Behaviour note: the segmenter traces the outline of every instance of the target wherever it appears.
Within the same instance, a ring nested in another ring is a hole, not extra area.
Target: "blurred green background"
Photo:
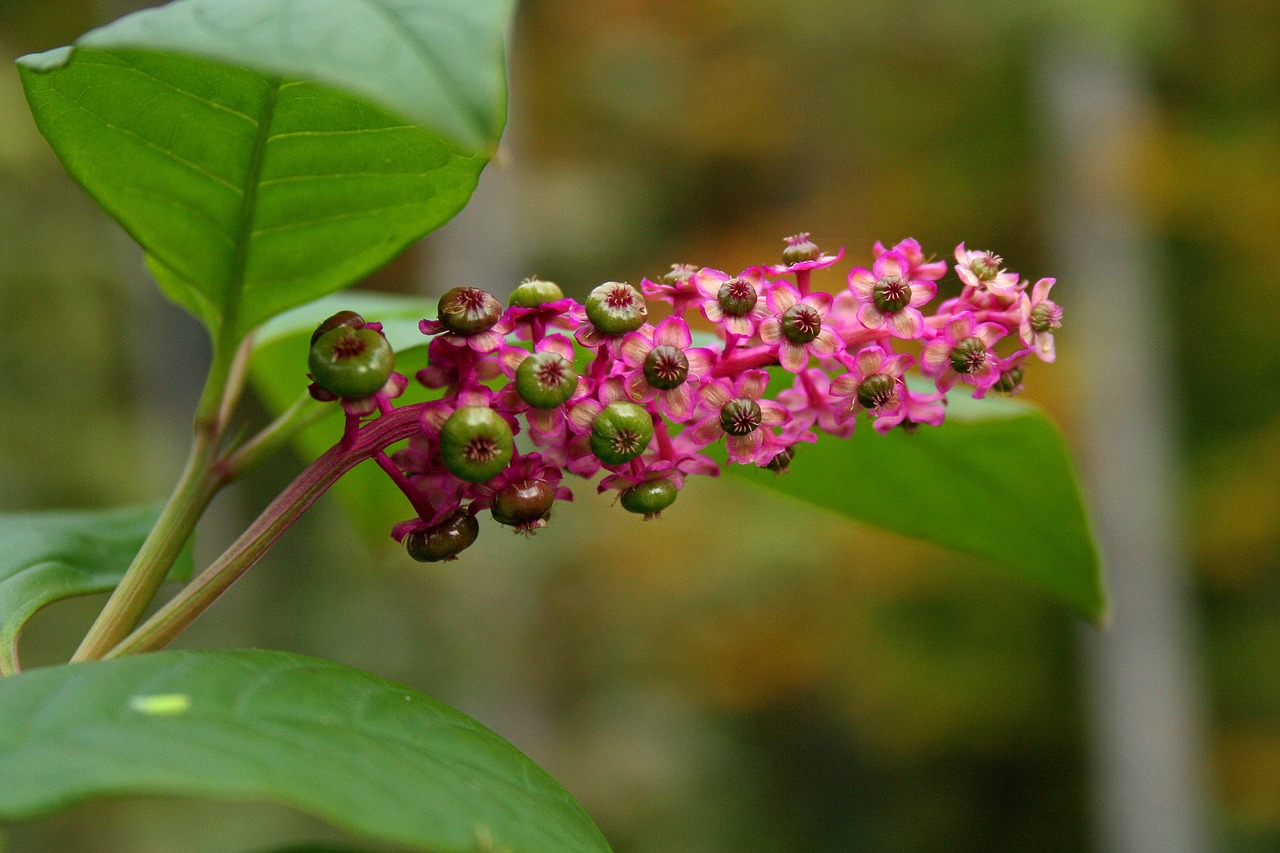
[[[1209,834],[1216,850],[1280,851],[1280,307],[1280,289],[1264,266],[1280,229],[1280,7],[1269,0],[974,2],[862,0],[528,0],[513,29],[512,122],[504,150],[465,217],[374,276],[379,288],[435,293],[462,283],[506,290],[527,273],[553,278],[578,297],[603,279],[637,280],[686,261],[732,270],[775,259],[785,236],[803,229],[862,265],[872,243],[913,236],[944,257],[957,242],[996,250],[1028,278],[1059,274],[1055,296],[1067,309],[1057,365],[1029,372],[1029,392],[1081,447],[1084,399],[1111,378],[1073,332],[1074,284],[1052,265],[1063,256],[1054,226],[1055,141],[1045,107],[1045,55],[1102,40],[1123,55],[1143,104],[1112,189],[1130,198],[1156,263],[1161,363],[1173,394],[1175,528],[1190,557],[1189,702],[1198,707]],[[661,523],[640,524],[582,485],[548,530],[527,541],[490,526],[462,562],[423,568],[394,549],[368,549],[327,497],[180,644],[276,647],[336,659],[412,685],[480,719],[530,754],[576,794],[620,853],[752,851],[1069,851],[1111,848],[1090,792],[1090,683],[1081,626],[1053,605],[980,564],[723,481],[693,482]],[[148,283],[135,247],[69,180],[32,125],[11,63],[0,78],[0,510],[113,505],[162,498],[178,472],[205,355],[203,333]],[[281,808],[140,800],[87,806],[45,821],[0,828],[0,851],[245,851],[342,835]],[[0,0],[0,50],[8,58],[58,45],[143,3],[78,0]],[[221,498],[201,532],[200,554],[212,556],[303,463],[286,457]],[[24,649],[28,666],[64,660],[102,601],[85,599],[51,607],[32,624]],[[1107,285],[1123,295],[1131,272],[1118,263]]]

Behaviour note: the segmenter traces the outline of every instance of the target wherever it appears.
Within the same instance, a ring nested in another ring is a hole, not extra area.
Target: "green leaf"
[[[336,663],[280,652],[252,650],[166,652],[37,670],[0,680],[0,778],[15,783],[0,785],[0,820],[28,820],[96,797],[162,795],[276,802],[316,815],[362,837],[440,853],[502,850],[514,853],[586,853],[610,849],[581,807],[553,779],[503,739],[464,715],[412,690]]]
[[[414,372],[424,366],[428,339],[417,330],[420,319],[436,316],[435,299],[357,291],[329,296],[276,317],[256,332],[249,381],[272,413],[282,412],[307,391],[306,367],[310,336],[319,323],[339,310],[354,310],[367,320],[381,322],[397,357],[397,369],[410,379],[405,394],[395,402],[399,405],[424,401],[435,396],[414,379]],[[407,500],[373,461],[365,461],[343,477],[333,489],[359,531],[370,545],[393,545],[389,532],[393,523],[414,516]],[[309,462],[337,443],[343,432],[343,416],[338,404],[329,404],[330,413],[300,433],[294,444]]]
[[[202,320],[217,339],[233,342],[268,317],[349,285],[455,214],[466,203],[500,135],[506,105],[502,34],[511,0],[184,0],[129,16],[83,36],[75,46],[19,59],[21,75],[37,123],[71,175],[142,245],[164,291]]]
[[[9,674],[17,670],[17,640],[26,621],[41,608],[60,599],[112,590],[118,583],[158,517],[159,507],[146,506],[119,509],[0,514],[0,674]],[[188,580],[193,569],[189,548],[184,550],[168,576],[174,580]]]
[[[946,421],[938,428],[923,426],[911,435],[899,429],[881,437],[864,420],[849,440],[822,435],[816,445],[800,444],[790,471],[782,476],[753,466],[729,465],[726,470],[759,485],[820,506],[872,526],[922,539],[987,559],[1043,590],[1097,624],[1106,621],[1107,605],[1096,545],[1067,447],[1054,425],[1035,407],[1005,399],[972,400],[952,393]]]

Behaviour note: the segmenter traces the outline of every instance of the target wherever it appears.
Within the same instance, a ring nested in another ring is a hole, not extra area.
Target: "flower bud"
[[[779,474],[787,472],[791,463],[794,459],[796,452],[795,447],[789,447],[777,454],[764,466],[769,470]]]
[[[971,374],[981,369],[986,362],[988,356],[986,344],[979,337],[971,336],[959,340],[953,348],[950,354],[951,367],[959,374]]]
[[[1061,327],[1062,308],[1052,301],[1046,300],[1036,305],[1031,311],[1028,319],[1031,328],[1034,332],[1042,334],[1050,332]]]
[[[653,435],[654,429],[652,417],[644,408],[631,402],[619,401],[608,405],[596,416],[590,437],[590,445],[593,452],[603,463],[613,465],[625,463],[641,455],[647,447]]]
[[[501,490],[494,496],[491,511],[493,518],[502,524],[530,531],[543,525],[539,523],[548,515],[555,498],[553,486],[543,479],[524,481],[510,485]]]
[[[440,524],[429,528],[412,531],[405,539],[406,549],[411,557],[420,562],[437,562],[457,559],[458,554],[473,544],[478,536],[479,526],[475,517],[464,511],[460,511]]]
[[[619,335],[639,329],[647,319],[647,306],[643,297],[636,289],[625,283],[617,282],[606,282],[593,289],[586,300],[585,307],[588,320],[604,335]]]
[[[523,401],[534,408],[550,409],[565,403],[578,388],[579,378],[570,362],[557,353],[545,351],[528,356],[522,361],[516,371],[515,383],[517,393]]]
[[[734,277],[724,282],[717,291],[717,301],[722,311],[729,316],[744,316],[754,309],[758,301],[759,295],[755,287],[748,281],[739,277]]]
[[[513,452],[513,436],[511,428],[505,419],[494,410],[485,406],[466,406],[456,410],[442,425],[440,433],[440,451],[443,465],[457,477],[468,482],[485,482],[500,473],[510,462]]]
[[[662,283],[669,285],[676,285],[685,280],[697,271],[697,266],[690,264],[673,264],[671,271],[666,273],[661,276]]]
[[[782,254],[783,262],[788,265],[817,260],[821,254],[819,247],[810,240],[809,232],[805,232],[786,238],[787,245]]]
[[[763,421],[763,411],[757,402],[748,398],[735,398],[730,400],[722,406],[720,414],[720,425],[726,434],[733,436],[745,436],[755,431]]]
[[[992,386],[992,390],[1002,393],[1011,394],[1015,393],[1022,384],[1024,377],[1025,369],[1023,365],[1017,365],[1002,373],[998,381]]]
[[[647,521],[660,516],[661,511],[673,504],[678,495],[678,490],[674,482],[665,478],[660,478],[642,482],[627,488],[621,492],[620,499],[623,508],[632,513],[643,514]]]
[[[987,282],[994,280],[1000,271],[1000,266],[1003,262],[1002,258],[989,252],[981,252],[972,254],[970,261],[970,268],[974,274],[980,281]]]
[[[675,346],[661,345],[654,348],[646,355],[643,366],[643,372],[646,379],[654,388],[661,390],[670,390],[678,387],[686,381],[689,370],[689,362],[685,353]]]
[[[866,377],[858,386],[856,391],[858,402],[867,409],[874,410],[892,402],[896,393],[897,382],[893,376],[882,373],[875,373]]]
[[[540,280],[535,278],[530,278],[523,281],[512,293],[509,300],[509,305],[527,308],[534,308],[546,303],[558,301],[564,298],[563,290],[553,282]]]
[[[339,327],[360,328],[365,325],[364,319],[355,311],[343,310],[334,314],[322,322],[311,335],[310,345],[314,346],[317,340],[327,332]]]
[[[309,371],[316,384],[339,397],[353,399],[368,397],[382,389],[394,368],[394,351],[382,335],[370,329],[339,325],[321,335],[311,347],[308,359]]]
[[[458,287],[450,290],[441,297],[438,304],[438,320],[447,331],[457,335],[467,336],[486,331],[493,326],[501,319],[502,307],[496,298],[487,291],[473,287]]]

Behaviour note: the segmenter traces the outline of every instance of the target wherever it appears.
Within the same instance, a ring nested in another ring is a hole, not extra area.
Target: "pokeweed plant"
[[[1062,314],[1046,277],[1031,285],[991,253],[956,247],[953,263],[931,259],[914,239],[875,247],[836,296],[810,287],[811,272],[843,262],[799,233],[773,258],[735,274],[681,263],[654,280],[600,283],[581,304],[547,280],[520,282],[506,307],[474,282],[452,288],[433,306],[418,299],[366,293],[334,296],[462,208],[499,141],[505,114],[503,35],[512,0],[178,0],[89,32],[73,45],[18,60],[34,119],[73,178],[141,245],[160,288],[207,326],[213,355],[184,472],[164,506],[0,516],[0,717],[0,820],[30,819],[98,796],[153,794],[272,800],[311,812],[368,839],[430,851],[599,851],[609,846],[587,815],[553,779],[490,730],[417,692],[335,663],[265,649],[158,652],[240,577],[317,498],[363,461],[372,459],[402,494],[398,510],[346,478],[365,514],[422,562],[453,561],[478,538],[482,514],[527,535],[546,526],[553,505],[573,497],[564,475],[591,478],[625,510],[651,521],[674,505],[686,476],[730,472],[861,521],[982,556],[1033,582],[1094,622],[1106,615],[1098,563],[1064,441],[1038,410],[1014,401],[1030,360],[1051,361]],[[188,541],[217,490],[293,443],[316,457],[221,556],[193,577]],[[69,664],[21,673],[16,641],[36,609],[60,598],[109,590],[113,593]],[[231,437],[227,428],[247,382],[279,416],[249,437]],[[182,591],[143,620],[164,579],[184,580]],[[957,297],[938,302],[937,283],[953,269],[962,286]]]

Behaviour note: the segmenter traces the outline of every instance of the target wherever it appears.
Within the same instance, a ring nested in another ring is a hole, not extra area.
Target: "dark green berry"
[[[675,346],[661,345],[650,350],[643,363],[643,372],[646,379],[654,388],[661,390],[670,390],[678,387],[686,381],[689,370],[689,362],[685,353]]]
[[[717,302],[724,313],[729,316],[743,316],[751,312],[755,307],[759,299],[759,295],[754,285],[747,280],[740,277],[734,277],[724,282],[717,291]]]
[[[988,355],[986,345],[983,340],[975,336],[971,336],[962,339],[956,343],[950,354],[951,367],[959,374],[970,374],[976,372],[985,365]]]
[[[788,471],[791,463],[794,459],[796,452],[795,447],[789,447],[774,456],[764,467],[776,473],[784,473]]]
[[[653,435],[654,429],[651,415],[642,407],[633,403],[620,401],[609,404],[597,416],[593,424],[590,440],[592,451],[605,464],[619,464],[627,462],[641,455],[647,447]]]
[[[588,320],[602,333],[608,335],[620,335],[639,329],[647,320],[647,306],[643,296],[629,284],[618,282],[607,282],[593,289],[586,300],[585,307]]]
[[[858,385],[856,393],[859,403],[868,410],[875,410],[892,402],[896,394],[897,381],[893,376],[882,373],[875,373],[868,376]]]
[[[804,262],[813,261],[819,258],[821,254],[819,247],[809,239],[810,235],[806,233],[802,233],[786,239],[787,245],[782,254],[784,263],[788,265]]]
[[[458,554],[473,544],[478,536],[479,526],[475,517],[466,512],[460,511],[440,524],[429,528],[412,532],[405,538],[405,546],[410,556],[420,562],[437,562],[457,559]]]
[[[338,326],[321,335],[311,347],[308,360],[309,370],[314,381],[324,389],[340,397],[352,399],[372,396],[384,386],[394,368],[394,352],[382,334],[369,329]]]
[[[497,323],[502,315],[502,307],[496,298],[487,291],[472,287],[458,287],[446,292],[440,299],[438,305],[438,319],[447,331],[459,335],[466,336],[486,331]]]
[[[793,305],[784,312],[780,318],[782,333],[792,342],[798,344],[806,344],[815,340],[821,331],[822,325],[822,316],[816,308],[808,304],[801,302]]]
[[[673,504],[678,495],[678,490],[674,482],[664,477],[639,483],[622,491],[620,498],[623,508],[630,512],[644,515],[646,519],[656,518],[661,511]]]
[[[757,402],[748,398],[735,398],[728,401],[722,406],[719,419],[721,427],[726,434],[733,436],[745,436],[755,431],[761,425],[763,418],[763,411]]]
[[[513,433],[507,421],[493,409],[483,406],[468,406],[457,409],[445,422],[441,428],[440,439],[442,462],[448,470],[460,479],[471,482],[485,482],[500,473],[510,461],[513,453]]]
[[[546,303],[558,301],[564,298],[563,292],[559,286],[553,282],[530,278],[522,282],[512,293],[509,300],[509,305],[527,308],[533,308]]]
[[[579,378],[571,363],[557,353],[551,352],[534,353],[522,361],[516,372],[516,391],[524,402],[536,408],[549,409],[562,404],[570,398],[578,386]]]
[[[997,392],[1010,394],[1014,393],[1023,382],[1025,368],[1021,365],[1017,365],[1002,373],[999,380],[992,386],[992,390]]]
[[[912,293],[909,283],[895,275],[879,279],[873,286],[872,295],[874,306],[883,313],[893,314],[908,306],[912,297]]]
[[[355,328],[362,328],[365,324],[364,319],[355,311],[344,310],[334,314],[322,322],[311,335],[310,345],[314,346],[317,340],[326,333],[336,328],[344,327]]]
[[[531,528],[544,518],[549,512],[555,498],[553,486],[544,480],[526,480],[508,486],[501,490],[494,496],[491,511],[493,518],[501,524],[523,528]]]

